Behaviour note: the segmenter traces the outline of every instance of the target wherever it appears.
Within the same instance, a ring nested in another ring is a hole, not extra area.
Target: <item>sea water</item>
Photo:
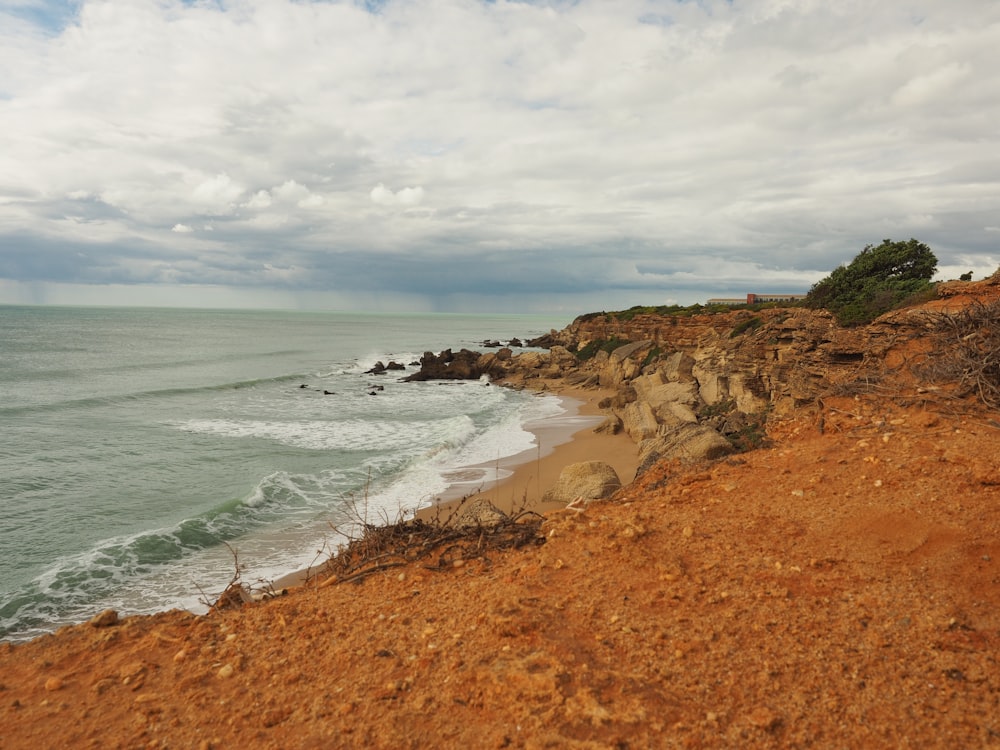
[[[402,383],[424,351],[477,346],[486,339],[531,338],[568,322],[550,317],[425,314],[402,315],[298,312],[98,308],[0,307],[0,639],[25,639],[112,607],[127,615],[180,607],[196,611],[228,584],[239,561],[244,582],[265,582],[323,560],[343,539],[345,525],[394,521],[431,502],[461,480],[470,492],[496,478],[484,465],[532,448],[534,438],[525,425],[564,413],[559,398],[532,396],[481,381]],[[408,369],[380,375],[365,374],[379,361],[404,363]]]

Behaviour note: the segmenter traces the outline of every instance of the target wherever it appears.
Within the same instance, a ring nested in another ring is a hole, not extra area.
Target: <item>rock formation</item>
[[[435,377],[488,377],[511,386],[543,390],[560,386],[599,387],[614,394],[601,403],[608,416],[597,430],[627,433],[638,445],[642,457],[640,472],[662,458],[716,458],[734,449],[750,448],[763,438],[766,418],[790,414],[803,407],[820,409],[823,395],[859,392],[892,382],[894,376],[921,368],[920,339],[939,334],[950,299],[973,292],[995,294],[1000,288],[1000,274],[977,284],[941,284],[941,299],[921,306],[894,311],[861,328],[842,328],[827,311],[798,308],[778,308],[683,316],[652,314],[594,314],[581,316],[564,329],[527,342],[529,346],[549,349],[513,354],[509,348],[486,354],[465,351],[424,355],[420,372],[407,379],[420,380]]]
[[[588,461],[567,466],[562,471],[555,485],[542,495],[542,502],[559,502],[568,504],[578,499],[586,501],[607,499],[623,486],[613,467],[602,461]]]

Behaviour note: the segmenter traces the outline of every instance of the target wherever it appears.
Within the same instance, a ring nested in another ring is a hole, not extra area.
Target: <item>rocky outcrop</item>
[[[600,404],[608,416],[599,429],[611,432],[625,431],[641,448],[644,465],[663,458],[712,459],[726,454],[736,444],[744,448],[763,437],[762,423],[767,416],[786,414],[834,390],[872,382],[885,370],[885,357],[895,345],[927,334],[927,310],[894,311],[864,328],[842,328],[828,312],[794,307],[687,316],[608,314],[581,316],[566,328],[528,342],[528,346],[549,348],[513,354],[508,347],[484,355],[469,351],[423,355],[420,372],[407,379],[490,377],[512,386],[544,390],[562,385],[605,388],[614,394]]]
[[[437,354],[426,351],[420,360],[420,369],[415,373],[402,379],[406,382],[433,380],[461,380],[478,379],[484,375],[491,375],[501,371],[499,363],[503,361],[502,356],[509,358],[510,349],[501,349],[498,353],[485,356],[478,352],[463,349],[456,353],[449,349]]]
[[[558,502],[567,504],[579,499],[586,501],[599,500],[609,498],[623,485],[613,467],[603,461],[591,461],[569,465],[563,469],[555,485],[542,495],[542,502]]]
[[[678,459],[688,463],[717,459],[735,452],[733,444],[725,438],[715,429],[706,425],[688,423],[664,429],[658,434],[639,443],[639,464],[637,475],[641,474],[655,464],[663,460]]]

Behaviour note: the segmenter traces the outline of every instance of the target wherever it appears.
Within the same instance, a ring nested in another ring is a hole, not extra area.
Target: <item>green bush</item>
[[[828,309],[841,325],[851,326],[864,324],[898,306],[909,298],[925,293],[934,286],[929,282],[936,270],[937,259],[928,246],[913,239],[897,242],[886,239],[879,246],[867,245],[849,265],[842,265],[812,287],[805,301],[807,307]]]
[[[734,327],[730,335],[730,338],[734,338],[750,330],[755,330],[763,324],[763,320],[759,316],[755,316],[742,321]]]
[[[596,355],[599,351],[605,351],[609,353],[620,347],[632,342],[615,337],[608,340],[596,340],[590,341],[587,345],[575,352],[577,359],[582,362],[590,359]]]

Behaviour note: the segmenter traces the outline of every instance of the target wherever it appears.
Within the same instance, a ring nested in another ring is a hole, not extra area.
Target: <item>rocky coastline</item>
[[[656,315],[588,315],[519,353],[501,345],[485,353],[425,354],[422,370],[440,367],[520,388],[582,395],[603,422],[573,466],[599,464],[612,439],[632,446],[636,474],[615,479],[594,466],[595,498],[570,482],[553,510],[524,527],[508,524],[511,543],[491,546],[485,523],[432,553],[355,578],[320,577],[281,596],[217,608],[204,617],[175,611],[149,617],[103,617],[21,645],[0,644],[0,747],[396,748],[443,747],[988,747],[1000,737],[1000,427],[991,353],[996,344],[1000,278],[945,286],[936,301],[890,314],[861,329],[842,329],[821,311],[771,309],[669,320]],[[401,528],[393,539],[406,545],[417,532]]]

